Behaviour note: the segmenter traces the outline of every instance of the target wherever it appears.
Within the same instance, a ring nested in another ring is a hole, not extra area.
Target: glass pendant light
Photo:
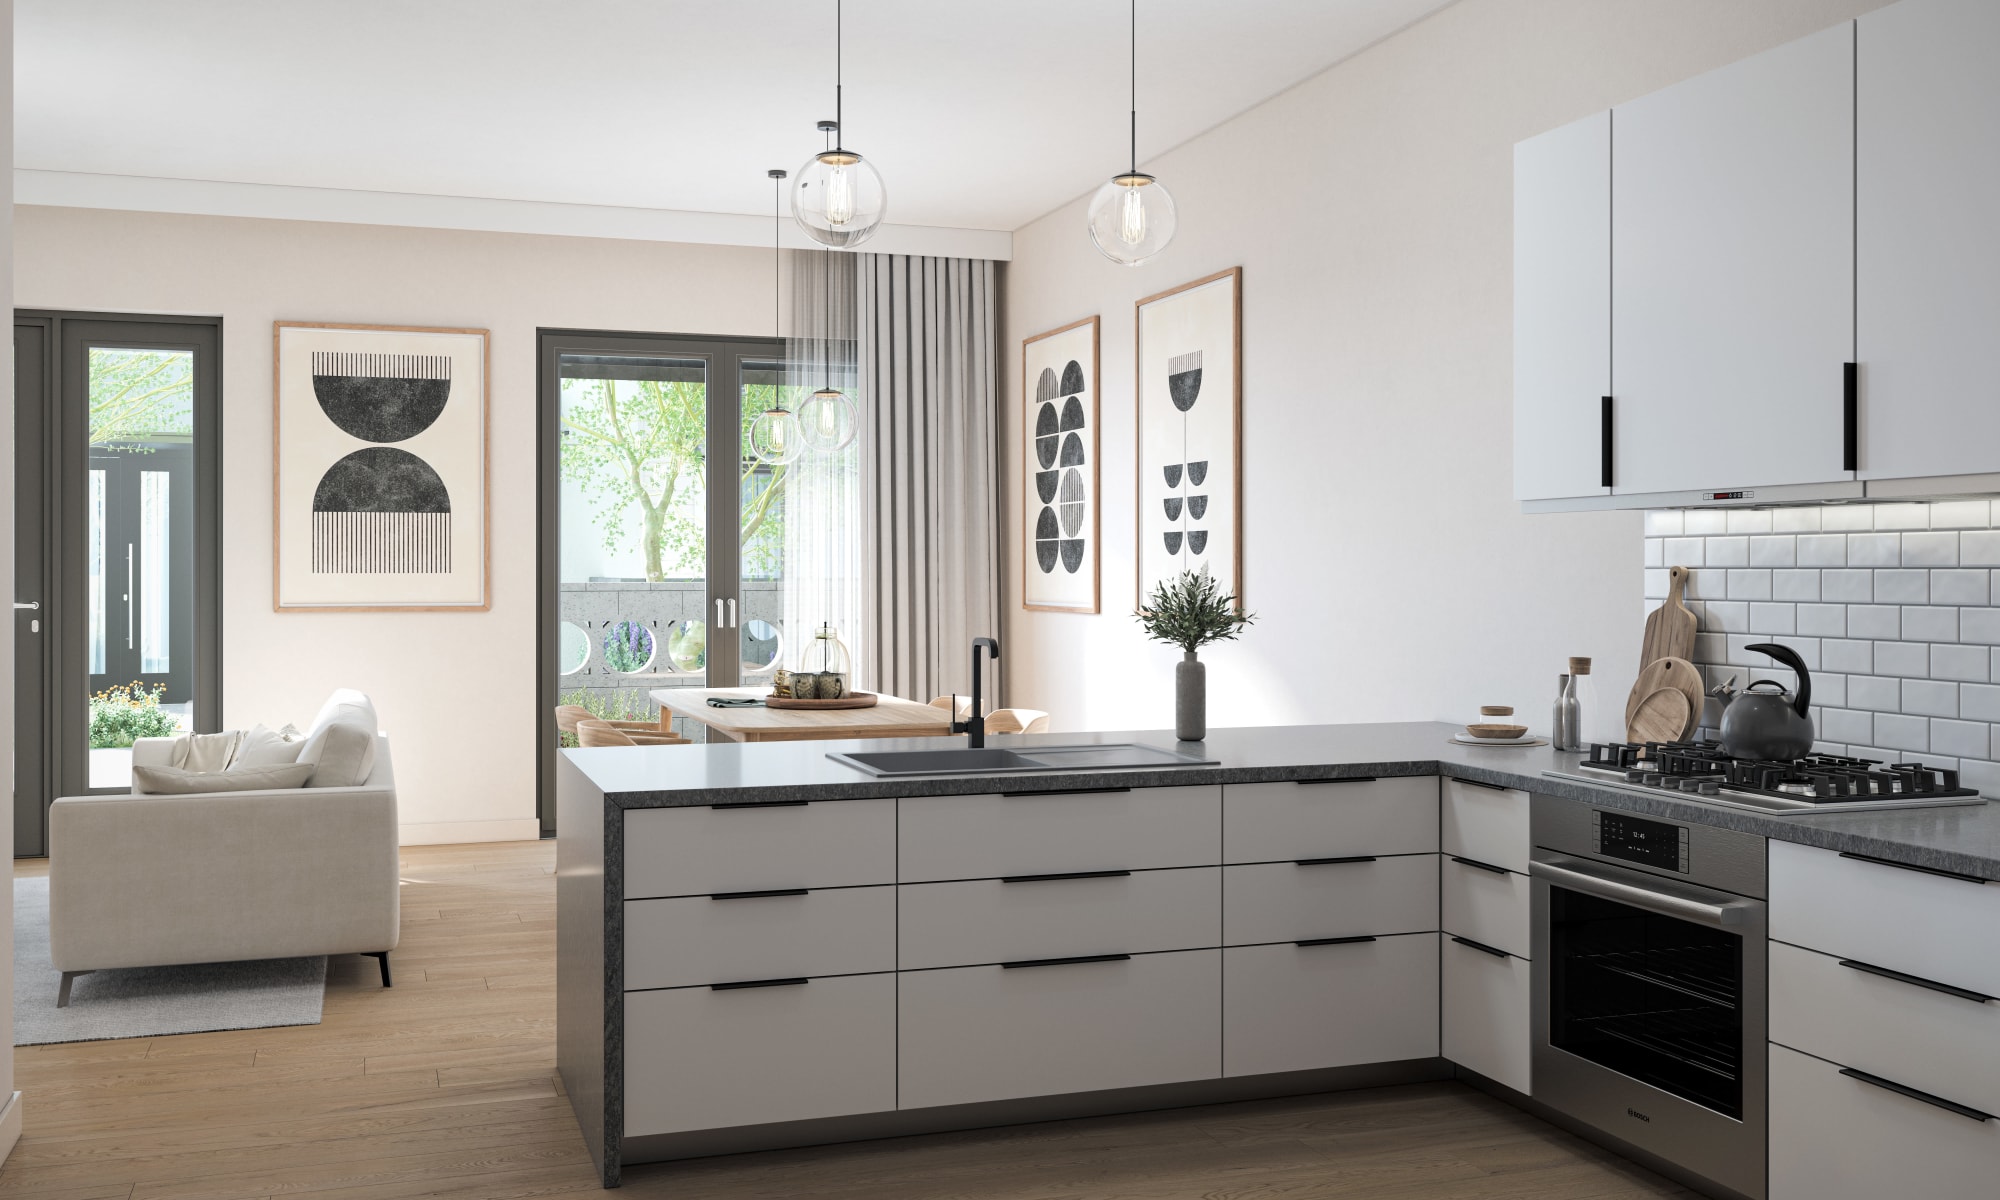
[[[757,459],[766,464],[776,466],[794,463],[805,450],[797,419],[783,405],[781,390],[778,404],[754,418],[749,433],[750,449]],[[781,323],[779,318],[781,295],[780,272],[781,256],[780,241],[781,235],[780,190],[788,172],[773,168],[766,173],[773,180],[774,196],[774,339],[780,335]],[[776,386],[783,388],[782,380]]]
[[[1131,1],[1131,168],[1126,172],[1115,176],[1095,193],[1089,207],[1089,232],[1094,245],[1108,258],[1123,265],[1137,266],[1158,254],[1169,243],[1176,229],[1177,215],[1172,197],[1154,176],[1139,172],[1136,165],[1136,0]]]
[[[854,441],[858,428],[855,408],[849,397],[829,381],[802,403],[798,418],[800,438],[807,448],[822,454],[843,450]],[[828,287],[827,324],[832,325],[833,270],[831,262],[824,264]],[[826,375],[832,374],[831,338],[822,341]]]
[[[818,128],[834,143],[806,162],[799,170],[791,201],[794,218],[806,233],[821,244],[836,248],[849,248],[859,245],[877,231],[886,209],[886,189],[875,167],[858,153],[842,148],[842,23],[841,0],[836,0],[836,120],[819,122]]]

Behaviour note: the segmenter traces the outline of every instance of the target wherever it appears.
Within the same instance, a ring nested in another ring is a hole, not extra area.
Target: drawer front
[[[716,991],[705,987],[626,994],[624,1064],[625,1136],[636,1136],[886,1111],[896,1108],[895,1073],[896,975],[884,974],[812,980],[809,984]]]
[[[1775,841],[1769,842],[1769,937],[1809,949],[1865,962],[1992,995],[2000,995],[2000,884],[1983,884],[1843,857],[1831,851]]]
[[[1345,936],[1402,934],[1438,929],[1438,859],[1433,853],[1342,862],[1243,864],[1224,868],[1224,945],[1242,945]]]
[[[1219,786],[1143,788],[1100,792],[910,798],[901,802],[899,829],[899,879],[905,882],[983,878],[1103,870],[1207,866],[1219,863]]]
[[[905,1109],[1216,1078],[1220,1075],[1221,950],[1135,956],[1126,960],[1013,969],[985,966],[905,973],[899,976],[899,1047],[900,1105]]]
[[[900,966],[905,970],[1115,953],[1135,953],[1215,947],[1220,944],[1221,871],[1219,867],[1135,872],[1111,877],[958,881],[902,886],[898,916]]]
[[[893,885],[713,899],[707,896],[631,901],[625,905],[625,989],[630,990],[678,987],[753,980],[894,971],[896,950],[896,897]]]
[[[1440,841],[1444,853],[1478,860],[1523,874],[1528,872],[1530,841],[1528,792],[1514,789],[1498,789],[1447,778],[1441,782]]]
[[[1467,937],[1526,959],[1531,950],[1530,929],[1531,886],[1529,876],[1507,872],[1498,872],[1445,857],[1440,861],[1442,925],[1444,932]]]
[[[1377,938],[1373,941],[1302,946],[1288,944],[1233,947],[1224,951],[1223,1015],[1223,1067],[1226,1077],[1434,1057],[1438,1054],[1438,961],[1434,933]]]
[[[1883,1200],[1886,1196],[1931,1200],[1991,1200],[2000,1168],[2000,1120],[1977,1121],[1840,1074],[1839,1066],[1772,1044],[1769,1079],[1769,1193],[1771,1200]]]
[[[1834,1063],[1862,1070],[1991,1113],[2000,1114],[2000,1001],[1981,1002],[1841,965],[1837,958],[1774,942],[1769,949],[1770,1040]]]
[[[1516,956],[1500,957],[1454,942],[1447,935],[1441,939],[1441,1054],[1445,1058],[1524,1094],[1531,1094],[1531,963]]]
[[[893,883],[896,815],[891,798],[732,808],[701,807],[634,810],[625,813],[625,897],[631,899],[756,890],[861,886]]]
[[[1430,776],[1338,782],[1229,785],[1224,790],[1224,847],[1228,863],[1254,863],[1324,857],[1434,853],[1438,846],[1438,779]]]

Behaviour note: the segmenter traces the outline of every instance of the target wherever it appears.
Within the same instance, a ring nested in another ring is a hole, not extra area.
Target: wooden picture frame
[[[273,609],[280,612],[490,611],[491,605],[491,338],[487,329],[277,321],[273,323]]]
[[[1100,451],[1100,316],[1094,315],[1022,340],[1022,397],[1020,426],[1023,566],[1022,608],[1031,611],[1095,614],[1101,610],[1102,506]]]
[[[1140,299],[1135,304],[1135,607],[1142,607],[1153,585],[1180,570],[1208,566],[1242,607],[1242,268],[1233,267]],[[1195,417],[1204,400],[1214,405]]]

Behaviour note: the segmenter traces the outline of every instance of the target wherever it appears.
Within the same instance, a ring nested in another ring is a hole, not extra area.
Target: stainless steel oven
[[[1708,825],[1687,824],[1536,794],[1532,814],[1533,1098],[1662,1164],[1754,1200],[1766,1195],[1766,839]]]

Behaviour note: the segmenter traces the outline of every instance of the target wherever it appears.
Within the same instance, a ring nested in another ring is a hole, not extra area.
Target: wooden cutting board
[[[1627,740],[1637,743],[1677,741],[1682,739],[1689,722],[1689,704],[1687,696],[1677,688],[1669,686],[1657,689],[1641,699],[1628,723]]]
[[[1628,741],[1637,742],[1667,740],[1683,740],[1692,735],[1699,722],[1705,697],[1705,691],[1700,670],[1683,657],[1666,657],[1658,660],[1642,669],[1629,697],[1625,712]],[[1683,714],[1684,728],[1665,737],[1638,737],[1633,727],[1640,707],[1663,687],[1679,691],[1685,698],[1687,709]]]
[[[1669,657],[1687,659],[1692,657],[1697,629],[1697,618],[1682,602],[1689,571],[1684,566],[1670,567],[1669,596],[1665,602],[1648,616],[1645,627],[1640,664],[1642,669],[1663,658]]]

